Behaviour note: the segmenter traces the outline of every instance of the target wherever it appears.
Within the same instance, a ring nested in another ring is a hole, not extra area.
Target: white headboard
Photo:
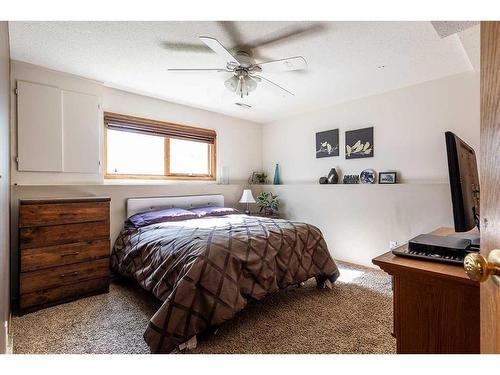
[[[211,195],[201,195],[181,196],[161,197],[139,198],[131,198],[127,199],[127,218],[137,213],[165,208],[190,208],[206,206],[224,206],[224,196],[221,194],[213,194]]]

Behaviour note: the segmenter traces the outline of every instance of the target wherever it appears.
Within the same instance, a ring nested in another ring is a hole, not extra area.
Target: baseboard
[[[7,339],[6,354],[12,354],[14,353],[13,348],[13,335],[11,334],[7,334]]]
[[[9,349],[8,346],[9,346],[8,341],[9,337],[8,332],[8,321],[4,321],[3,320],[2,325],[0,332],[1,337],[0,338],[0,353],[5,354],[7,354]]]
[[[9,313],[9,320],[4,322],[5,334],[5,344],[6,342],[5,353],[8,354],[13,354],[13,336],[11,330],[11,316]]]

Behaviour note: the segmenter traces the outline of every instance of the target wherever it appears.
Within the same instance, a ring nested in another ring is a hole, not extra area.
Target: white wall
[[[95,95],[99,97],[103,111],[113,112],[172,122],[180,124],[212,129],[217,132],[217,169],[219,177],[223,166],[229,170],[230,183],[240,183],[245,182],[252,171],[261,169],[262,163],[261,134],[263,127],[259,124],[204,110],[172,103],[107,87],[102,83],[21,62],[13,61],[11,69],[11,88],[15,89],[17,80],[22,80],[56,86],[63,89]],[[18,172],[15,160],[17,154],[16,123],[16,97],[12,93],[11,152],[12,184],[24,185],[41,184],[98,184],[103,182],[102,172],[98,174],[60,173],[34,172]]]
[[[397,170],[403,181],[435,181],[446,182],[448,178],[444,137],[444,131],[450,130],[456,133],[477,151],[479,150],[479,73],[472,72],[453,76],[337,105],[284,120],[268,124],[263,127],[263,166],[271,173],[275,162],[280,163],[283,183],[317,183],[319,177],[326,175],[331,167],[339,167],[344,174],[359,174],[363,169],[372,168],[378,171]],[[345,130],[374,126],[374,158],[346,160],[343,152]],[[315,132],[340,128],[340,148],[341,152],[339,157],[315,158]]]
[[[404,242],[420,233],[427,233],[441,226],[453,227],[449,184],[443,183],[409,184],[383,185],[378,184],[370,185],[330,185],[308,184],[275,185],[265,186],[264,190],[273,192],[279,196],[281,203],[280,209],[286,218],[306,222],[317,226],[322,232],[332,255],[337,259],[373,267],[371,259],[389,250],[390,241]]]
[[[440,226],[453,226],[449,189],[444,132],[451,129],[479,152],[480,97],[478,73],[465,73],[337,105],[263,126],[263,168],[271,174],[277,161],[281,167],[282,186],[267,186],[263,189],[277,193],[283,204],[282,209],[288,219],[311,222],[321,229],[334,257],[369,266],[373,257],[387,251],[390,240],[405,241],[417,234],[428,232]],[[318,178],[327,174],[333,166],[345,174],[359,174],[363,169],[372,168],[378,171],[397,171],[404,184],[395,186],[387,185],[354,186],[350,185],[332,186],[318,186]],[[343,152],[345,130],[374,126],[374,158],[346,160]],[[315,132],[340,128],[340,157],[315,159]]]
[[[12,184],[27,185],[70,184],[66,189],[48,186],[14,188],[12,216],[16,216],[15,199],[35,196],[110,195],[112,199],[112,232],[114,237],[123,220],[124,197],[156,195],[197,194],[208,192],[226,192],[230,198],[228,202],[235,201],[249,173],[264,166],[271,178],[275,161],[280,163],[283,186],[267,186],[262,188],[279,192],[286,218],[311,222],[322,230],[335,257],[369,265],[372,257],[386,250],[390,240],[402,241],[415,234],[428,231],[438,226],[452,225],[443,131],[452,130],[477,149],[479,144],[479,77],[477,73],[466,73],[341,104],[263,126],[234,118],[105,87],[100,83],[22,63],[14,62],[12,66],[12,86],[17,78],[61,86],[66,89],[99,95],[104,110],[216,129],[218,133],[218,171],[223,165],[228,167],[234,188],[220,186],[213,183],[173,183],[161,185],[110,187],[102,186],[102,175],[18,172],[12,163]],[[342,152],[340,157],[315,159],[315,132],[340,127],[342,150],[344,131],[373,125],[374,129],[375,157],[358,160],[345,160]],[[345,173],[357,173],[368,167],[378,170],[396,170],[406,184],[398,186],[317,186],[317,179],[335,166]],[[15,130],[13,133],[11,158],[15,157]],[[356,235],[362,234],[363,241],[356,240]]]
[[[19,172],[15,160],[17,154],[16,123],[16,99],[14,93],[11,97],[11,183],[14,187],[11,201],[12,235],[11,247],[13,276],[17,271],[17,229],[18,201],[22,198],[83,196],[111,196],[111,236],[113,243],[125,219],[125,199],[132,197],[195,194],[222,193],[229,205],[235,205],[251,172],[262,169],[262,125],[212,112],[181,105],[106,87],[102,83],[20,62],[11,61],[11,85],[12,93],[18,80],[22,80],[50,85],[66,90],[90,94],[98,96],[101,104],[102,110],[211,129],[217,131],[217,172],[219,180],[223,168],[229,171],[229,180],[232,185],[220,185],[213,181],[126,181],[114,180],[104,181],[102,171],[98,174],[39,172]],[[102,161],[102,132],[100,136],[100,158]],[[12,293],[16,297],[17,285],[12,283]]]
[[[9,43],[8,26],[7,22],[3,21],[0,24],[0,353],[6,353],[6,328],[5,323],[9,320],[10,308],[9,279],[9,140],[9,83],[10,58]]]

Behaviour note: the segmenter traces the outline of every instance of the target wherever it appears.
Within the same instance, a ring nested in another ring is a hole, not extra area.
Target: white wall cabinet
[[[18,153],[18,170],[23,171],[48,171],[63,172],[63,160],[62,139],[63,135],[62,122],[62,103],[61,90],[55,87],[27,82],[18,81],[17,87]]]
[[[18,171],[54,172],[93,173],[99,173],[100,148],[99,143],[100,136],[99,102],[97,96],[64,90],[54,87],[30,82],[18,81],[17,85]]]
[[[62,91],[63,125],[63,172],[91,173],[98,173],[99,169],[99,118],[98,99],[96,96],[69,91]]]

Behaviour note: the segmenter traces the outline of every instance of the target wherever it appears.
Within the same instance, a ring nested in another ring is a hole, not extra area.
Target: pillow
[[[190,209],[189,211],[196,214],[199,218],[210,216],[221,216],[235,214],[239,214],[240,212],[234,208],[226,207],[211,206],[207,206],[205,207],[201,207]]]
[[[125,223],[126,228],[137,228],[145,226],[156,223],[176,221],[187,220],[197,218],[199,217],[196,214],[184,209],[178,208],[169,208],[165,209],[144,212],[138,213],[128,218]]]

